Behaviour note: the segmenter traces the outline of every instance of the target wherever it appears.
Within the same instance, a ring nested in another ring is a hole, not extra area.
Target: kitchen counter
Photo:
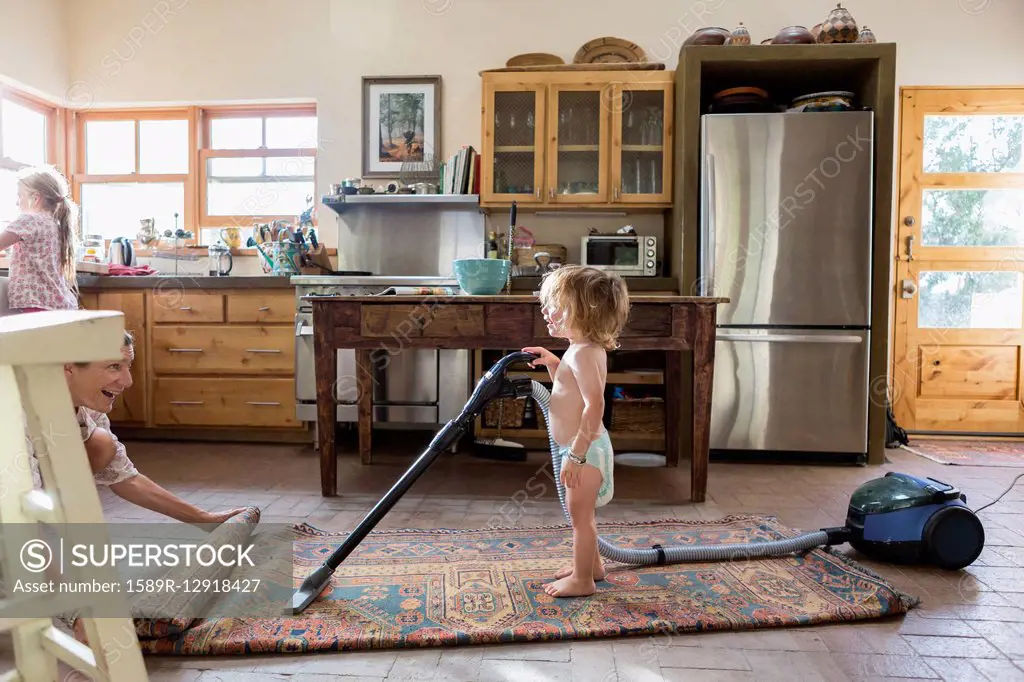
[[[565,339],[551,339],[534,294],[485,296],[461,295],[447,297],[401,296],[319,296],[309,298],[312,306],[317,410],[322,496],[336,496],[338,473],[335,436],[338,369],[338,350],[355,350],[359,452],[362,464],[371,464],[373,377],[374,355],[399,340],[401,349],[435,349],[506,350],[538,345],[553,349],[567,347]],[[658,295],[632,295],[630,317],[619,339],[619,349],[664,351],[666,465],[675,468],[687,453],[691,462],[691,500],[702,503],[706,496],[717,305],[729,301],[723,298]],[[688,449],[682,440],[681,425],[690,420],[692,435]],[[683,371],[693,375],[689,396],[684,395]],[[683,360],[686,353],[692,353],[692,364]]]
[[[104,276],[79,274],[78,285],[81,290],[142,289],[157,289],[161,290],[182,289],[214,290],[223,289],[291,289],[293,285],[288,277],[266,276],[238,276],[216,277],[182,274],[177,276],[171,275],[143,276]]]

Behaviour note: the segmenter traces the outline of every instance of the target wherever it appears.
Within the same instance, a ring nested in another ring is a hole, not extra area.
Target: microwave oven
[[[657,276],[658,250],[656,237],[626,234],[614,235],[590,235],[581,238],[581,264],[593,267],[623,276]]]

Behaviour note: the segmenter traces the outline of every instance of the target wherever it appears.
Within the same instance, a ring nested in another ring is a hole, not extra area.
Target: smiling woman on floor
[[[246,510],[241,508],[220,512],[210,512],[190,504],[157,484],[137,470],[127,455],[125,447],[112,432],[107,414],[113,407],[118,395],[132,386],[131,365],[134,359],[134,342],[130,333],[125,332],[120,360],[65,365],[65,376],[85,447],[96,484],[108,486],[118,496],[141,507],[189,524],[218,524]],[[41,487],[42,481],[33,448],[30,447],[34,481],[37,487]]]

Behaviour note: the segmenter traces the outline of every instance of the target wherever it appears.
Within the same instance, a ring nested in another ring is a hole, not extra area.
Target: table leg
[[[684,407],[682,397],[682,374],[683,352],[670,350],[665,352],[665,406],[666,466],[673,467],[678,467],[681,458],[683,445],[680,426],[684,417]]]
[[[335,378],[337,374],[337,352],[328,335],[333,327],[326,324],[314,325],[314,365],[316,369],[317,423],[320,459],[321,487],[323,497],[332,497],[337,495],[336,414]]]
[[[373,417],[372,413],[373,381],[371,350],[362,349],[355,352],[358,389],[357,409],[359,448],[360,459],[362,464],[367,465],[372,463],[372,455],[371,450]]]
[[[710,424],[715,346],[715,307],[708,305],[697,305],[694,310],[693,377],[691,479],[691,498],[693,502],[704,502],[706,493],[709,454]]]

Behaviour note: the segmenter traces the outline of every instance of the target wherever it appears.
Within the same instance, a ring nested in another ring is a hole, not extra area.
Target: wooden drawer
[[[294,291],[290,290],[286,292],[247,293],[231,294],[226,295],[227,321],[231,323],[293,323],[295,318],[295,302]]]
[[[151,347],[153,371],[157,374],[257,374],[294,375],[295,340],[293,327],[231,326],[205,326],[154,326]]]
[[[443,338],[467,336],[472,337],[483,336],[485,328],[484,317],[484,305],[469,305],[447,306],[440,300],[433,303],[414,305],[392,304],[383,305],[365,304],[361,306],[361,335],[368,337],[400,338],[405,337]]]
[[[162,426],[173,425],[259,427],[295,427],[299,425],[296,417],[294,383],[293,379],[275,378],[175,378],[157,377],[154,384],[153,399],[154,424]]]
[[[154,292],[152,299],[152,316],[155,323],[211,323],[224,321],[224,296],[220,294],[214,294],[196,291],[184,291],[180,289],[169,287],[162,289],[158,287]]]

